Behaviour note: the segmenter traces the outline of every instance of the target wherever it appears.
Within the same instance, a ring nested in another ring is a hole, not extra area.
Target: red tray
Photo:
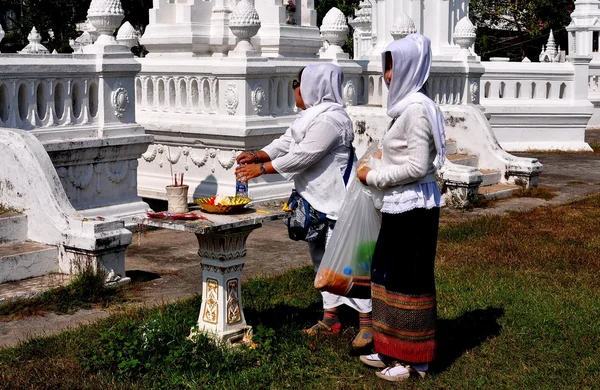
[[[146,212],[148,218],[158,219],[175,220],[188,220],[207,219],[204,217],[191,212],[185,213],[171,213],[163,211],[164,212]]]

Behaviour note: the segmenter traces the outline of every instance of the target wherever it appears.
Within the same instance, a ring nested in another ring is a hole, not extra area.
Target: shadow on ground
[[[458,317],[453,319],[446,319],[438,320],[438,328],[437,332],[438,346],[438,350],[437,357],[431,368],[433,372],[439,373],[445,371],[460,357],[465,353],[479,346],[500,334],[502,327],[497,321],[504,316],[505,312],[504,308],[488,307],[488,308],[475,310],[465,313]]]

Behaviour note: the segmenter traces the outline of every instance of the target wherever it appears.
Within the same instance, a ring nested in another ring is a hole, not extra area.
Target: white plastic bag
[[[357,171],[359,171],[363,166],[367,166],[372,169],[376,170],[380,167],[382,163],[381,159],[382,155],[382,150],[377,144],[373,143],[365,152],[362,158],[358,161]],[[375,188],[370,188],[367,190],[377,210],[381,210],[383,203],[383,191]]]
[[[381,220],[371,198],[369,189],[361,184],[358,179],[354,176],[346,195],[336,224],[329,241],[316,276],[314,285],[318,289],[339,295],[357,298],[370,298],[371,262],[381,224]]]

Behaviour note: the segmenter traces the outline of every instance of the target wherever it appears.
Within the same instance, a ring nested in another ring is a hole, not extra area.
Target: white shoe
[[[426,374],[426,370],[421,371],[414,368],[408,365],[397,363],[396,365],[388,367],[381,371],[376,373],[377,377],[381,378],[385,380],[394,382],[404,380],[408,378],[412,375],[417,375],[424,379]],[[428,365],[419,365],[419,369],[422,366],[428,368]]]
[[[368,366],[376,368],[383,368],[388,366],[388,364],[384,361],[385,359],[382,355],[375,353],[376,354],[365,355],[361,355],[359,359],[362,363]]]

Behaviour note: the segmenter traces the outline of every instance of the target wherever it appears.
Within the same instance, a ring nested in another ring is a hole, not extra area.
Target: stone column
[[[589,88],[589,67],[592,57],[588,55],[586,56],[575,55],[571,56],[567,56],[567,60],[573,64],[574,70],[574,94],[573,98],[576,100],[588,100]]]
[[[197,330],[193,330],[190,337],[194,337],[199,332],[206,332],[208,336],[216,339],[234,343],[242,340],[245,334],[251,331],[251,327],[246,324],[242,306],[241,287],[241,280],[246,254],[246,241],[249,234],[257,228],[261,227],[261,223],[220,233],[202,234],[196,234],[199,245],[198,253],[201,258],[203,284],[202,291],[202,302],[198,322]]]

